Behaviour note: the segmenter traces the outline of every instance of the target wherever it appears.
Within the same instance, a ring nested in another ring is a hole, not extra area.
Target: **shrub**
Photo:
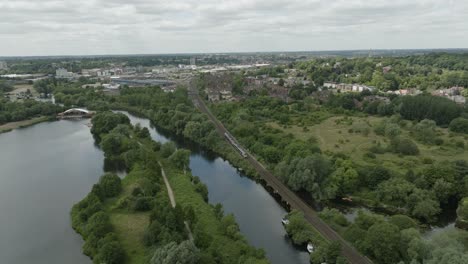
[[[449,125],[449,129],[454,132],[461,133],[468,133],[468,119],[460,117],[461,118],[457,118],[451,121]]]
[[[147,211],[151,210],[153,206],[151,197],[138,197],[135,201],[133,205],[133,210],[138,211]]]
[[[405,155],[418,155],[419,153],[419,149],[415,143],[411,140],[406,138],[393,138],[391,142],[391,146],[393,151],[400,154]]]

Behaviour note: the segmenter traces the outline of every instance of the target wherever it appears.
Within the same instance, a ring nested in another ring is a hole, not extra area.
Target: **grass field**
[[[384,145],[389,144],[389,139],[374,133],[373,128],[384,118],[380,117],[351,117],[354,122],[340,122],[344,116],[335,116],[328,119],[317,125],[304,127],[294,126],[284,127],[276,123],[267,123],[269,126],[280,129],[287,133],[291,133],[294,137],[305,140],[315,137],[322,151],[335,153],[340,152],[349,155],[352,160],[360,164],[380,164],[398,170],[403,171],[416,165],[426,165],[428,158],[434,161],[456,160],[461,159],[468,159],[468,142],[466,138],[460,135],[455,135],[451,137],[447,129],[438,128],[438,132],[445,143],[441,146],[422,144],[413,139],[417,143],[420,153],[418,156],[402,156],[393,153],[377,154],[375,159],[371,159],[364,157],[371,146],[378,142]],[[365,135],[361,133],[349,132],[357,124],[366,124],[370,127],[369,134]],[[463,141],[465,144],[465,149],[455,148],[452,143],[457,141]],[[409,131],[403,130],[403,136],[407,137],[411,137]]]
[[[110,216],[111,223],[126,253],[126,259],[125,263],[139,264],[148,263],[149,253],[148,255],[147,248],[143,242],[144,233],[149,224],[149,212],[129,212],[129,211],[116,208],[118,201],[122,198],[126,197],[130,194],[134,187],[142,177],[142,171],[136,169],[132,170],[122,181],[122,191],[118,197],[107,200],[105,206]]]

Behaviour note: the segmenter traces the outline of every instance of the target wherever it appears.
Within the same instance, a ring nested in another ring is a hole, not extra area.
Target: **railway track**
[[[341,245],[343,255],[351,264],[369,264],[373,263],[370,259],[361,254],[329,226],[319,218],[318,214],[306,203],[270,172],[258,161],[251,154],[246,151],[246,158],[249,162],[256,170],[266,183],[269,186],[275,190],[281,197],[292,209],[296,209],[303,212],[306,220],[326,239],[330,241],[338,241]],[[192,87],[188,94],[191,97],[194,104],[198,109],[208,115],[209,119],[214,123],[218,133],[223,137],[229,132],[217,118],[212,114],[198,94]],[[233,140],[237,141],[233,136]],[[231,145],[232,143],[228,140]]]

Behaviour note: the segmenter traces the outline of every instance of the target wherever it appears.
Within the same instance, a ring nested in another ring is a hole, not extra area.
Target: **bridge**
[[[269,171],[252,155],[249,152],[245,151],[245,158],[256,170],[265,182],[268,187],[273,189],[273,192],[279,196],[283,202],[287,204],[291,209],[295,209],[303,212],[306,220],[326,239],[330,241],[336,241],[340,243],[342,251],[342,255],[352,264],[372,264],[373,262],[368,258],[359,253],[355,248],[346,241],[327,224],[319,217],[317,212],[313,209],[294,192],[292,191],[282,182]],[[219,135],[223,137],[227,134],[231,136],[233,142],[237,142],[237,141],[217,118],[213,115],[199,95],[194,85],[189,86],[189,94],[195,106],[201,111],[205,113],[214,124]],[[227,141],[232,145],[231,140]]]
[[[58,114],[57,117],[59,119],[76,119],[91,118],[95,113],[95,112],[84,109],[78,108],[72,108]]]

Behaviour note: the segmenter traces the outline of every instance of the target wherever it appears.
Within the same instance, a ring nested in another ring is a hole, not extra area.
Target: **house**
[[[382,68],[383,73],[389,73],[392,69],[392,67],[391,66],[387,66]]]
[[[220,100],[221,99],[220,97],[220,93],[217,91],[208,91],[208,100],[212,102],[216,102]]]
[[[325,87],[331,89],[336,89],[337,87],[337,83],[333,82],[324,82],[323,87]]]
[[[232,92],[227,90],[223,90],[219,93],[220,95],[222,100],[232,100],[233,96],[232,98]]]

